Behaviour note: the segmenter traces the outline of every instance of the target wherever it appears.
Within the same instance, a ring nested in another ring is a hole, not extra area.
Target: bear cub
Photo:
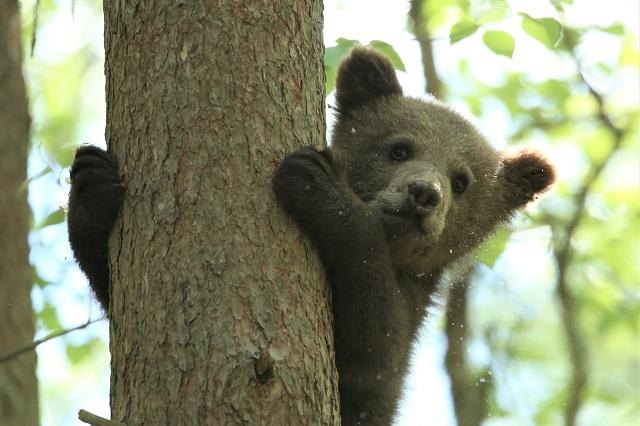
[[[316,245],[332,288],[336,358],[343,425],[389,425],[393,418],[408,365],[411,346],[436,287],[444,272],[477,247],[498,225],[509,220],[515,210],[533,200],[554,182],[554,170],[545,158],[534,152],[524,150],[509,154],[496,152],[467,120],[435,100],[424,101],[404,96],[390,61],[381,54],[368,48],[355,48],[340,66],[336,83],[337,116],[331,148],[303,148],[286,157],[274,175],[273,186],[278,201]],[[98,147],[84,146],[78,149],[72,168],[68,215],[69,240],[75,256],[104,310],[109,307],[108,239],[123,202],[123,188],[114,157]]]
[[[420,100],[404,96],[391,63],[385,56],[369,48],[360,47],[353,50],[339,67],[336,85],[337,115],[330,148],[303,148],[286,157],[274,176],[273,185],[279,203],[296,221],[317,247],[332,288],[336,361],[338,371],[342,421],[344,425],[387,425],[391,423],[408,366],[411,347],[435,290],[444,273],[471,252],[500,224],[508,221],[517,208],[524,206],[550,187],[554,179],[554,170],[548,161],[538,153],[526,150],[508,154],[496,152],[467,120],[436,100]]]

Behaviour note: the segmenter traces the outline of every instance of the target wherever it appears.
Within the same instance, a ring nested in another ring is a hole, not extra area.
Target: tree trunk
[[[447,351],[445,357],[445,366],[451,382],[451,393],[458,426],[480,426],[487,416],[488,400],[493,382],[489,369],[474,377],[471,372],[467,362],[467,350],[469,343],[469,325],[467,312],[468,308],[468,291],[472,281],[472,272],[470,271],[456,283],[450,289],[447,307],[445,328],[447,337]]]
[[[269,182],[275,167],[288,151],[324,142],[324,96],[321,0],[238,2],[165,2],[104,2],[107,93],[107,142],[120,164],[126,188],[124,208],[111,240],[111,418],[133,425],[276,424],[339,424],[339,414],[329,295],[319,259],[292,222],[276,207]]]
[[[30,344],[34,336],[34,326],[30,295],[32,285],[31,272],[28,257],[29,208],[27,203],[26,180],[26,169],[29,140],[29,120],[24,80],[22,76],[21,31],[18,2],[14,0],[1,0],[0,5],[0,228],[0,300],[0,345],[2,353],[8,353]],[[36,351],[32,351],[0,364],[0,425],[38,425],[38,400],[36,374]]]

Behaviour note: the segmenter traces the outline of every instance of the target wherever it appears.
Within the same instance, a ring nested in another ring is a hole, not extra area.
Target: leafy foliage
[[[522,71],[508,65],[499,72],[496,64],[493,81],[487,82],[477,78],[478,63],[461,56],[456,76],[444,75],[445,79],[466,82],[448,86],[453,99],[462,99],[484,128],[492,125],[484,121],[498,113],[509,123],[506,136],[515,143],[535,144],[553,153],[562,178],[553,190],[516,225],[516,231],[526,225],[527,232],[500,232],[485,243],[476,258],[491,269],[476,278],[472,293],[469,343],[470,377],[488,367],[498,379],[494,381],[488,417],[519,423],[526,418],[534,424],[556,424],[567,412],[577,367],[569,355],[571,349],[586,356],[586,388],[579,401],[577,416],[591,416],[602,424],[630,425],[639,414],[637,375],[633,375],[640,328],[636,317],[640,307],[639,265],[640,247],[632,236],[639,235],[640,200],[637,180],[640,133],[637,118],[640,114],[637,96],[629,97],[624,92],[637,90],[637,76],[640,66],[637,31],[619,22],[598,26],[571,23],[564,13],[571,1],[552,1],[555,13],[539,16],[524,10],[503,10],[486,20],[473,10],[483,2],[440,1],[440,10],[432,7],[431,31],[448,33],[450,44],[476,45],[480,41],[497,55],[513,58],[512,63],[517,62],[516,47],[531,40],[547,51],[534,52],[540,57],[540,67]],[[575,315],[568,320],[558,296],[557,262],[567,263],[566,287]],[[608,50],[620,52],[616,60],[609,59],[601,46],[595,50],[586,44],[600,33],[606,33]],[[565,330],[569,320],[579,333],[583,347],[571,348]],[[525,234],[540,234],[538,226],[548,224],[552,228],[551,242],[535,241]],[[520,394],[517,405],[504,393],[517,387]],[[535,393],[527,391],[527,383],[546,381]],[[505,283],[498,292],[489,283],[488,276]],[[484,347],[482,362],[473,362],[477,347]],[[569,258],[559,258],[559,248],[568,246]],[[568,227],[577,219],[575,231],[568,235]],[[441,20],[442,14],[454,15],[453,19]],[[514,27],[512,20],[521,20],[520,28]],[[542,249],[547,259],[533,252]],[[519,242],[526,238],[532,249]],[[602,163],[606,167],[596,176]],[[510,383],[509,376],[520,377]]]
[[[515,42],[512,36],[508,33],[504,31],[486,31],[483,36],[483,41],[486,46],[494,52],[500,55],[511,57],[515,48]]]
[[[505,249],[510,237],[511,232],[503,228],[497,232],[487,241],[483,245],[478,251],[476,256],[477,260],[490,267],[493,267],[496,261]]]
[[[451,27],[450,36],[449,35],[451,44],[453,44],[461,40],[470,36],[476,32],[479,27],[479,25],[474,22],[467,19],[463,19]]]
[[[50,0],[23,0],[20,5],[22,20],[23,71],[27,85],[31,120],[31,149],[28,167],[28,178],[24,185],[28,190],[33,217],[29,242],[33,284],[32,296],[37,338],[75,326],[87,320],[87,312],[90,308],[89,295],[77,272],[73,275],[72,258],[67,242],[64,207],[68,191],[68,170],[75,148],[81,140],[101,144],[103,128],[99,123],[104,111],[104,100],[100,93],[105,84],[95,77],[103,74],[101,35],[101,3],[91,0],[83,2],[58,2]],[[95,325],[83,332],[75,332],[64,338],[57,338],[38,346],[41,424],[73,424],[78,407],[87,401],[85,394],[94,395],[93,383],[102,381],[109,361],[104,362],[106,329]],[[83,390],[85,379],[94,382]],[[96,132],[91,128],[97,125],[101,128]],[[98,133],[97,138],[87,136]],[[103,389],[108,391],[108,382]]]
[[[523,18],[522,23],[522,27],[525,32],[551,50],[560,39],[561,33],[561,25],[555,18],[547,18],[535,19],[524,13],[519,13]]]
[[[65,211],[61,208],[58,209],[49,214],[44,220],[34,226],[33,230],[37,231],[45,227],[62,223],[65,219],[66,215]]]
[[[91,356],[95,353],[96,349],[102,349],[104,345],[100,338],[94,337],[83,343],[79,345],[71,344],[66,345],[66,354],[68,358],[72,363],[77,364],[89,360]]]

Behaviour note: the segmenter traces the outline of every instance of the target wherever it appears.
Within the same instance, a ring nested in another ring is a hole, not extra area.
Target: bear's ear
[[[529,202],[537,198],[537,196],[549,189],[555,180],[555,170],[551,163],[541,154],[537,152],[529,150],[523,150],[511,153],[501,153],[501,167],[498,173],[499,180],[501,181],[504,188],[504,198],[507,204],[506,207],[512,209],[524,206]]]
[[[339,112],[345,113],[364,104],[385,96],[402,95],[402,91],[393,66],[387,57],[372,48],[362,47],[357,47],[352,50],[347,58],[343,60],[338,69],[336,81],[336,97]]]

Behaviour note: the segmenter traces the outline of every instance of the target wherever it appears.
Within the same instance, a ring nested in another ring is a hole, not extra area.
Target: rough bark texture
[[[276,207],[269,182],[277,162],[297,147],[324,142],[322,2],[317,0],[263,1],[255,2],[104,2],[107,91],[107,143],[119,162],[126,187],[123,215],[111,238],[112,302],[110,307],[112,368],[111,391],[112,418],[131,425],[278,424],[339,424],[339,414],[329,297],[319,260],[292,222]]]
[[[28,345],[33,341],[34,327],[30,296],[32,282],[28,256],[29,209],[27,204],[26,179],[26,169],[29,138],[29,122],[25,86],[21,69],[21,45],[20,16],[17,0],[1,0],[0,5],[0,226],[2,230],[0,237],[0,352],[4,354]],[[0,365],[0,425],[38,425],[38,406],[36,374],[36,355],[34,350]]]

